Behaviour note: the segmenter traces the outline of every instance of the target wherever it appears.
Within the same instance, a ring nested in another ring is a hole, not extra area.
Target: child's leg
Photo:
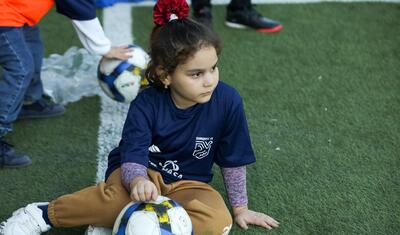
[[[74,193],[62,196],[53,201],[49,204],[48,211],[49,218],[52,224],[56,227],[71,227],[90,224],[99,226],[112,227],[116,218],[124,206],[131,201],[129,197],[128,193],[121,183],[121,173],[119,167],[111,174],[105,183],[103,182],[95,186],[89,187]]]
[[[148,173],[150,178],[160,190],[162,195],[166,196],[176,201],[184,207],[191,219],[194,229],[194,234],[204,235],[225,234],[227,235],[232,225],[232,218],[228,209],[221,195],[208,184],[196,181],[190,181],[184,180],[169,184],[164,184],[159,173],[151,170]]]
[[[210,186],[206,184],[203,185],[199,182],[188,181],[184,182],[179,182],[180,184],[176,185],[170,194],[165,195],[176,201],[182,205],[188,213],[191,219],[194,229],[194,234],[209,235],[214,235],[228,234],[229,231],[232,225],[232,219],[229,211],[226,206],[224,201],[220,194]]]

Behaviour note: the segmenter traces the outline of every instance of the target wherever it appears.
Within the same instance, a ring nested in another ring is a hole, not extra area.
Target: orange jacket
[[[20,27],[26,24],[32,26],[38,23],[43,16],[51,9],[54,4],[54,0],[0,0],[0,26],[11,27]]]

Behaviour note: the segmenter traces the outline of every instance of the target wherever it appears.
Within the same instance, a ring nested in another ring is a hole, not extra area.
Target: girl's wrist
[[[248,210],[248,208],[247,203],[246,205],[236,206],[232,207],[233,215],[236,216],[242,212],[243,211]]]
[[[132,189],[139,181],[143,180],[147,180],[148,179],[142,176],[138,176],[134,178],[133,178],[130,183],[130,188]]]
[[[125,188],[130,192],[132,184],[131,184],[133,180],[137,177],[141,176],[145,178],[147,177],[147,168],[144,166],[136,163],[130,162],[126,162],[121,165],[121,174],[122,182]]]

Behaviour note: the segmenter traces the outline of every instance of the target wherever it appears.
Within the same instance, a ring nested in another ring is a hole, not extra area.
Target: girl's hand
[[[112,59],[126,60],[130,58],[131,56],[132,55],[127,54],[133,50],[134,49],[129,48],[128,44],[123,46],[115,47],[111,47],[110,51],[106,54],[104,56],[105,58]]]
[[[133,179],[130,184],[131,189],[130,198],[134,201],[145,201],[156,200],[158,196],[158,192],[156,187],[154,183],[147,179],[143,177],[140,176]]]
[[[244,229],[248,229],[248,225],[251,224],[257,225],[263,227],[267,229],[277,228],[279,226],[279,222],[274,219],[271,217],[263,213],[253,211],[248,209],[247,206],[242,206],[238,207],[234,207],[233,209],[234,219],[237,224],[242,228]]]

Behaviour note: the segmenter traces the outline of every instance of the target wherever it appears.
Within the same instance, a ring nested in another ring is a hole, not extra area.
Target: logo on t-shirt
[[[198,159],[201,159],[207,156],[208,156],[209,153],[213,142],[213,137],[196,137],[195,147],[194,151],[192,155]]]
[[[154,144],[152,145],[148,148],[149,152],[156,153],[161,153],[160,149],[155,145]]]
[[[182,179],[183,175],[179,173],[179,167],[177,163],[177,160],[168,160],[164,162],[164,164],[163,165],[160,161],[159,163],[160,167],[161,167],[162,171],[180,179]]]

